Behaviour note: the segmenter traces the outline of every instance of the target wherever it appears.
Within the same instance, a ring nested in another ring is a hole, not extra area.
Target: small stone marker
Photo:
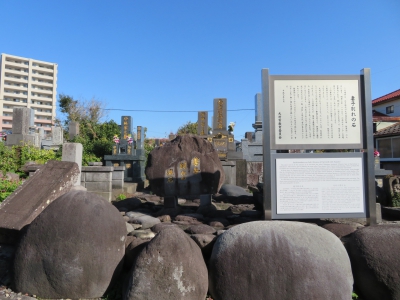
[[[77,122],[70,122],[69,127],[69,139],[73,139],[75,136],[79,135],[79,123]]]
[[[51,160],[44,165],[31,177],[0,204],[0,242],[7,243],[15,243],[21,229],[32,222],[51,202],[71,189],[76,181],[80,173],[78,165],[73,162],[66,162]]]
[[[199,111],[198,114],[198,121],[197,130],[197,134],[201,136],[204,136],[208,135],[208,112],[206,111]]]
[[[82,159],[83,148],[82,144],[78,143],[65,143],[63,144],[62,157],[62,161],[66,161],[73,162],[77,163],[79,168],[79,174],[74,186],[80,186],[81,184],[81,179]]]

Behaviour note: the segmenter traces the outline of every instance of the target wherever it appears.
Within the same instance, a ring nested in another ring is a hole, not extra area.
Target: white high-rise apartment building
[[[34,109],[35,113],[34,123],[38,128],[42,127],[47,132],[51,131],[51,127],[56,116],[56,99],[57,77],[57,70],[58,64],[47,62],[5,54],[1,54],[0,75],[0,130],[11,130],[12,126],[12,121],[13,107],[26,107]]]

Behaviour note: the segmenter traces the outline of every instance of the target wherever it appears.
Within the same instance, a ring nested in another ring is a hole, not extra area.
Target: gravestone
[[[69,125],[69,139],[72,140],[75,136],[79,135],[79,123],[77,122],[70,122]]]
[[[32,131],[34,124],[34,110],[26,107],[14,107],[13,110],[12,133],[7,136],[6,145],[10,146],[17,145],[21,145],[21,143],[25,143],[30,144],[36,146],[38,138]]]
[[[61,127],[57,126],[52,126],[52,130],[50,134],[45,138],[41,137],[41,148],[46,149],[58,150],[59,148],[63,143],[63,131]],[[40,129],[39,132],[39,136],[41,136],[40,132]]]
[[[35,174],[28,179],[0,204],[0,242],[5,243],[14,244],[18,238],[21,229],[32,222],[52,201],[72,189],[80,173],[78,165],[74,162],[70,162],[50,160],[35,172]]]
[[[242,140],[242,147],[243,157],[246,161],[251,162],[263,162],[263,132],[262,128],[263,110],[262,98],[260,93],[255,94],[255,123],[252,125],[255,130],[255,133],[247,132],[246,134],[246,138]]]
[[[123,166],[125,167],[124,174],[124,182],[132,182],[139,183],[144,182],[145,178],[144,172],[145,166],[144,135],[142,126],[137,126],[137,137],[135,144],[133,140],[132,119],[130,116],[121,116],[121,137],[118,142],[113,145],[112,154],[103,156],[106,166],[112,166],[116,167]]]
[[[81,185],[81,178],[82,162],[83,148],[82,144],[78,143],[65,143],[63,144],[62,153],[62,161],[74,162],[77,163],[79,170],[79,174],[74,185],[76,187],[80,187]]]
[[[164,205],[167,207],[173,207],[177,205],[177,197],[186,198],[200,198],[202,205],[211,205],[211,194],[217,193],[225,179],[223,169],[216,150],[207,140],[198,136],[185,134],[167,143],[161,147],[154,148],[149,154],[146,168],[146,174],[150,184],[153,193],[164,198]]]
[[[208,135],[208,140],[213,144],[218,153],[219,158],[222,160],[237,159],[241,159],[241,153],[236,151],[236,147],[234,141],[234,135],[229,133],[227,129],[227,98],[215,98],[213,104],[214,111],[213,120],[213,124],[212,135]]]
[[[206,111],[199,111],[198,114],[197,130],[197,134],[201,136],[205,136],[208,135],[208,112]]]

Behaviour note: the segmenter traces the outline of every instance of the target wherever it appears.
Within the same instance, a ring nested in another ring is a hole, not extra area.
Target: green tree
[[[76,100],[72,97],[64,94],[59,95],[59,101],[60,111],[65,115],[66,119],[64,122],[65,128],[70,122],[74,121],[79,122],[79,135],[68,141],[83,144],[83,151],[82,164],[86,166],[89,162],[100,161],[104,158],[104,155],[111,154],[113,143],[113,135],[120,135],[120,130],[118,125],[113,120],[102,123],[100,120],[105,116],[104,103],[94,99],[87,101]]]
[[[189,121],[183,125],[179,127],[176,134],[178,135],[187,134],[197,134],[197,128],[198,124],[197,122],[193,123],[190,121]],[[212,130],[210,129],[212,128],[208,126],[208,131]]]

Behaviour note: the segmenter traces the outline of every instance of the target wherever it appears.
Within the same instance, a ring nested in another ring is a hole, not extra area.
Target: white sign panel
[[[277,201],[277,214],[325,213],[364,213],[364,197],[362,157],[346,158],[312,158],[276,159],[276,179]]]
[[[361,123],[360,100],[358,80],[274,80],[274,100],[275,109],[274,113],[275,125],[275,145],[328,144],[356,144],[361,143]]]

